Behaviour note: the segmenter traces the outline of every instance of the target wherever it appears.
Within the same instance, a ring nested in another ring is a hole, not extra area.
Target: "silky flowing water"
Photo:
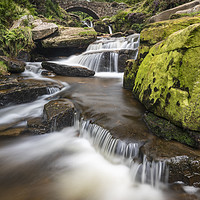
[[[0,145],[0,194],[2,200],[95,200],[158,200],[171,199],[168,193],[166,196],[168,171],[164,161],[157,162],[153,161],[148,161],[145,155],[141,155],[140,148],[146,141],[155,138],[149,132],[142,119],[145,109],[140,103],[132,98],[132,94],[122,88],[122,78],[123,74],[117,73],[97,73],[95,77],[89,78],[62,77],[60,76],[49,78],[42,77],[40,73],[42,69],[40,63],[27,63],[27,69],[23,74],[24,78],[29,78],[60,82],[65,86],[60,92],[50,87],[48,95],[44,95],[33,102],[4,108],[0,110],[0,127],[12,123],[17,127],[25,125],[27,120],[34,117],[41,116],[44,104],[49,101],[49,97],[60,98],[67,98],[72,100],[76,108],[75,123],[73,127],[65,128],[59,132],[54,132],[43,135],[18,137],[1,140]]]

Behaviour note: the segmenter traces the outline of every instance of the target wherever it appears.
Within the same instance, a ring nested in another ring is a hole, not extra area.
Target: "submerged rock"
[[[54,72],[55,74],[64,76],[77,77],[85,77],[94,76],[95,72],[84,67],[76,66],[70,66],[62,64],[59,64],[51,62],[44,61],[43,63],[42,61],[42,66],[43,68]]]

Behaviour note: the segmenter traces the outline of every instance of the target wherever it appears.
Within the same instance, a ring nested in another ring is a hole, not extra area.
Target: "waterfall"
[[[113,34],[112,29],[110,25],[108,26],[109,30],[109,34],[112,34],[112,32]]]
[[[82,21],[83,25],[85,25],[90,28],[93,28],[94,27],[92,22],[93,21],[89,20],[84,21],[86,20]]]
[[[113,38],[103,38],[99,39],[95,42],[88,46],[87,50],[83,53],[81,55],[69,57],[67,60],[60,61],[61,63],[72,66],[83,66],[88,68],[97,72],[119,72],[119,62],[122,58],[119,56],[124,55],[128,55],[124,61],[124,65],[127,58],[128,59],[136,59],[137,57],[139,44],[140,36],[139,34],[134,34],[127,37]]]
[[[160,183],[167,183],[168,179],[168,168],[165,161],[148,161],[144,154],[142,161],[140,161],[140,147],[144,144],[136,142],[128,143],[119,139],[113,138],[109,131],[95,124],[93,124],[88,121],[81,120],[76,126],[78,125],[80,133],[80,137],[87,139],[92,145],[98,151],[105,157],[113,163],[121,163],[127,165],[130,169],[130,174],[133,182],[140,182],[144,184],[149,184],[153,187],[158,188],[163,184]]]

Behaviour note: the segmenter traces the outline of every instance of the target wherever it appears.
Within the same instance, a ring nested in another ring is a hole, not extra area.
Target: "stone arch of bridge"
[[[67,12],[78,11],[80,11],[86,13],[95,19],[99,19],[99,16],[92,10],[88,8],[77,6],[73,7],[71,7],[66,9]]]

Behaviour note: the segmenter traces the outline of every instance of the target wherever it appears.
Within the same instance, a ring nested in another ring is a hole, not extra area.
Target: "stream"
[[[10,139],[5,139],[0,142],[0,192],[2,200],[105,200],[158,200],[179,199],[168,188],[168,169],[164,161],[156,162],[151,162],[147,161],[146,156],[140,154],[140,148],[145,142],[157,138],[151,134],[142,119],[145,109],[138,101],[133,98],[131,92],[122,88],[123,74],[117,72],[117,64],[116,51],[122,47],[125,48],[124,41],[117,39],[117,46],[113,46],[110,62],[109,71],[107,66],[105,72],[97,72],[94,77],[87,78],[58,76],[48,78],[41,76],[41,63],[27,63],[27,70],[21,75],[27,78],[61,82],[65,87],[60,91],[51,89],[48,95],[44,95],[33,102],[24,104],[7,107],[0,110],[0,127],[8,123],[16,123],[16,127],[25,126],[28,118],[33,118],[42,115],[43,107],[48,101],[48,97],[55,96],[58,98],[68,98],[73,102],[76,108],[75,122],[73,127],[64,128],[63,130],[42,135],[18,137]],[[101,71],[102,63],[99,67],[95,65],[102,62],[97,57],[102,57],[101,52],[105,52],[111,46],[102,49],[102,46],[97,48],[93,46],[89,55],[87,52],[80,56],[87,56],[92,59],[93,65],[92,69],[96,69],[96,71]],[[79,59],[73,57],[54,61],[61,63],[69,63],[73,61],[81,61],[80,65],[90,61],[79,57]],[[139,48],[136,44],[131,47],[129,43],[129,48]],[[94,60],[98,61],[94,65]]]

